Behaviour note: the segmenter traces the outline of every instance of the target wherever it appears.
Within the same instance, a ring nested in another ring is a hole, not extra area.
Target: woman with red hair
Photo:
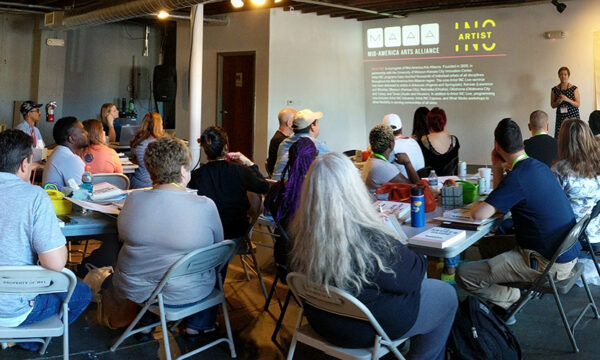
[[[445,128],[447,123],[447,119],[445,111],[440,108],[436,107],[431,110],[427,116],[427,122],[430,132],[429,134],[422,137],[419,142],[424,155],[425,165],[435,170],[438,176],[456,175],[458,166],[458,153],[460,146],[459,142],[456,136],[450,134]]]

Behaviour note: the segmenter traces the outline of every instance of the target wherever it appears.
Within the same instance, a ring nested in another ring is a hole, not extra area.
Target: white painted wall
[[[453,21],[469,21],[493,18],[499,25],[495,31],[504,35],[499,43],[509,56],[502,59],[485,60],[496,75],[496,98],[486,103],[471,104],[457,103],[445,107],[448,117],[448,130],[458,136],[461,144],[460,158],[472,164],[489,164],[493,141],[493,130],[501,118],[511,117],[518,122],[525,138],[532,136],[527,131],[528,116],[533,110],[540,109],[546,111],[551,118],[550,133],[554,133],[555,110],[550,107],[550,89],[559,83],[557,71],[560,66],[568,66],[572,72],[570,82],[579,87],[581,96],[580,116],[586,121],[595,104],[593,44],[593,33],[600,30],[600,1],[593,0],[564,1],[569,7],[560,15],[548,1],[526,6],[438,12],[412,15],[402,20],[365,21],[365,28],[382,24],[387,27],[391,24],[407,25],[434,22],[449,18]],[[412,131],[412,115],[417,106],[397,106],[393,108],[368,110],[369,121],[380,119],[389,109],[398,112],[405,121],[407,132]],[[554,30],[563,30],[568,34],[566,39],[552,41],[544,38],[542,33]]]
[[[362,26],[358,21],[296,12],[287,12],[280,8],[271,10],[270,29],[269,104],[268,130],[270,138],[278,128],[277,115],[282,108],[291,107],[300,110],[307,108],[324,113],[324,117],[320,123],[321,129],[320,139],[326,142],[332,150],[340,152],[351,149],[363,149],[367,147],[368,131],[365,120],[364,91],[362,55]],[[292,101],[292,105],[287,105],[288,100]]]
[[[211,25],[204,25],[204,56],[202,106],[202,130],[217,123],[217,57],[219,53],[232,52],[245,52],[252,51],[256,53],[255,115],[254,134],[247,134],[254,137],[254,153],[253,160],[264,172],[263,165],[267,156],[268,138],[267,127],[269,92],[269,10],[258,10],[227,14],[231,22],[227,26]]]

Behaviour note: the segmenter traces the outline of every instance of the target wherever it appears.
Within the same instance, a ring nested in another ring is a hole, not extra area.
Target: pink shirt
[[[90,166],[92,174],[105,173],[123,173],[121,162],[116,151],[105,145],[93,145],[88,148],[83,157],[86,164]]]

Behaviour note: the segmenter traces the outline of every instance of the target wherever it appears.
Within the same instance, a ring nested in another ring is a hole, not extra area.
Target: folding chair
[[[94,185],[106,182],[113,185],[122,190],[128,190],[130,185],[130,180],[126,175],[118,173],[99,173],[92,175],[92,184]]]
[[[590,222],[600,214],[600,201],[598,201],[594,207],[591,212],[588,220],[584,227],[580,236],[580,240],[585,246],[589,252],[592,259],[595,267],[599,276],[600,276],[600,267],[597,258],[586,232],[586,230]]]
[[[229,239],[216,244],[196,250],[183,257],[173,265],[165,275],[143,307],[133,321],[110,349],[113,353],[125,339],[132,335],[161,325],[162,329],[164,347],[167,360],[171,360],[171,354],[168,336],[167,321],[177,321],[170,330],[174,331],[181,320],[186,317],[220,304],[222,308],[227,332],[227,338],[221,338],[177,358],[178,360],[187,358],[205,350],[221,342],[226,342],[229,346],[233,359],[236,355],[228,313],[223,285],[224,281],[221,272],[222,268],[228,264],[235,251],[235,243]],[[198,302],[185,307],[178,308],[165,306],[163,298],[163,291],[166,285],[172,280],[179,277],[202,273],[214,268],[217,278],[217,287],[206,297]],[[142,317],[148,310],[160,316],[159,322],[133,330]]]
[[[295,297],[301,300],[301,309],[291,343],[287,359],[292,360],[295,348],[298,341],[318,349],[331,356],[341,359],[378,359],[390,352],[398,359],[405,360],[397,347],[407,340],[403,338],[391,340],[365,305],[349,293],[332,286],[326,287],[309,283],[305,275],[293,272],[287,275],[287,281]],[[370,323],[376,333],[373,347],[356,349],[352,348],[343,348],[329,343],[310,328],[309,324],[301,326],[304,314],[304,302],[318,309],[338,315],[365,321]]]
[[[59,313],[43,321],[34,324],[15,327],[0,327],[0,343],[31,342],[38,342],[42,344],[39,354],[44,354],[52,337],[63,336],[63,359],[69,359],[68,303],[76,286],[77,280],[74,274],[69,269],[64,269],[60,272],[51,271],[40,266],[0,266],[0,294],[40,294],[67,293]]]
[[[251,221],[247,231],[240,239],[237,251],[237,255],[239,255],[247,280],[250,281],[248,270],[249,268],[258,277],[265,299],[268,297],[266,288],[258,262],[256,256],[256,247],[251,240],[254,232],[254,228],[263,210],[263,201],[261,195],[251,192],[247,192],[251,207],[248,212]]]
[[[532,283],[527,283],[519,282],[502,284],[507,286],[525,290],[519,301],[509,308],[503,319],[505,322],[511,317],[518,313],[531,298],[538,294],[552,294],[554,298],[563,323],[574,352],[579,352],[574,336],[574,330],[589,308],[592,308],[596,319],[600,319],[600,315],[597,308],[584,275],[584,266],[581,262],[575,265],[569,278],[561,281],[555,281],[550,271],[552,266],[556,263],[557,258],[575,245],[583,231],[587,226],[590,216],[587,215],[574,225],[556,251],[542,274]],[[579,314],[574,322],[570,326],[558,293],[567,294],[576,282],[578,278],[581,278],[589,301]]]

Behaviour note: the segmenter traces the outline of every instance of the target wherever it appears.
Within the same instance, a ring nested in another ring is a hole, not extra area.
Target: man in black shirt
[[[531,138],[524,141],[524,145],[525,151],[528,155],[545,164],[549,167],[551,167],[553,162],[558,159],[558,143],[556,139],[548,135],[549,128],[548,115],[543,111],[537,110],[531,113],[528,127],[532,134]]]
[[[286,138],[293,134],[292,126],[295,115],[297,111],[293,109],[288,108],[281,111],[278,116],[280,127],[279,128],[270,141],[268,152],[267,169],[269,176],[272,174],[277,160],[278,151],[280,143]]]

